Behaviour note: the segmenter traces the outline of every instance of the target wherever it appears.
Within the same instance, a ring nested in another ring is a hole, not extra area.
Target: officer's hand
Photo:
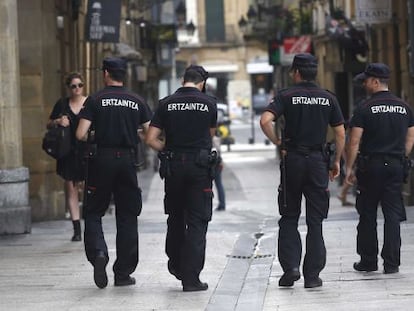
[[[340,170],[340,163],[338,162],[334,162],[332,167],[330,171],[329,170],[329,175],[330,181],[332,181],[337,177],[339,176]]]
[[[355,182],[356,181],[356,177],[353,170],[347,170],[345,178],[345,182],[350,185],[353,185]]]

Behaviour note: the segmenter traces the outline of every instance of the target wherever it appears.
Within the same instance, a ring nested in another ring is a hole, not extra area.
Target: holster
[[[218,156],[218,152],[215,150],[214,150],[210,152],[209,157],[209,173],[211,178],[214,179],[217,173],[217,167],[220,163],[220,157]]]
[[[404,157],[403,162],[403,182],[406,183],[408,182],[408,178],[410,174],[410,172],[413,166],[413,160],[407,157]]]
[[[200,150],[195,159],[195,164],[201,167],[205,167],[209,169],[209,173],[210,177],[214,179],[216,175],[216,172],[217,166],[219,162],[219,158],[218,154],[216,150],[210,151],[205,149],[201,149],[203,150]]]
[[[160,178],[163,179],[167,177],[171,176],[170,164],[171,156],[170,152],[166,151],[161,151],[159,152],[158,153],[158,157],[160,161],[159,172]]]
[[[97,153],[97,144],[91,143],[90,144],[89,142],[85,144],[85,146],[83,154],[83,158],[86,159],[91,159],[96,157]]]
[[[331,169],[332,171],[335,160],[336,147],[335,143],[331,143],[329,142],[327,143],[326,143],[324,152],[327,160],[328,168],[330,171]]]

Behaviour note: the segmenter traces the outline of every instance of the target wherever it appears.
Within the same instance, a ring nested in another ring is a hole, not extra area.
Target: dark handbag
[[[71,131],[69,126],[67,127],[58,126],[48,129],[43,138],[42,143],[42,149],[50,156],[56,159],[61,159],[69,153],[71,149]]]

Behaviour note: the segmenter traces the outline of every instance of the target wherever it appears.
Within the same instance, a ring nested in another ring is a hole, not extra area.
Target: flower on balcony
[[[369,48],[365,35],[364,31],[359,30],[354,27],[349,19],[345,15],[343,11],[339,9],[334,9],[331,14],[326,17],[326,22],[325,26],[326,34],[332,38],[338,41],[340,48],[348,52],[353,59],[362,62],[366,62],[367,55]]]

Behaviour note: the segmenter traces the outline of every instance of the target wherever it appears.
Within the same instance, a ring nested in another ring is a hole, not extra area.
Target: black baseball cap
[[[102,65],[102,70],[115,71],[126,71],[127,69],[127,64],[125,60],[121,58],[113,57],[108,57],[104,59]]]
[[[193,70],[200,74],[204,81],[208,80],[209,74],[202,66],[194,65],[189,65],[191,66],[187,67],[185,71],[192,70]]]
[[[293,60],[291,67],[291,69],[304,68],[313,68],[317,67],[318,63],[317,58],[313,55],[309,53],[299,53],[301,54],[296,54]]]
[[[186,68],[185,72],[190,71],[194,71],[198,73],[202,78],[204,80],[204,84],[202,90],[203,93],[207,92],[206,91],[206,83],[205,83],[209,76],[208,72],[201,66],[195,65],[190,65],[190,66]]]
[[[367,78],[372,77],[383,79],[389,79],[390,77],[390,69],[386,64],[382,63],[372,63],[368,64],[364,72],[361,73],[355,76],[354,79],[355,80],[365,81]]]

